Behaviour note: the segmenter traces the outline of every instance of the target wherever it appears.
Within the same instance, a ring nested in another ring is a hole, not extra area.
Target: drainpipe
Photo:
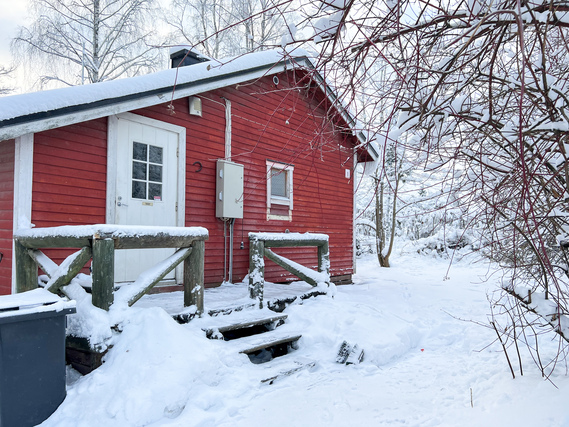
[[[231,149],[232,127],[231,118],[232,120],[231,101],[226,98],[222,97],[225,103],[225,117],[226,121],[225,134],[225,159],[231,162]],[[233,265],[233,242],[235,218],[225,219],[224,228],[225,231],[229,221],[229,246],[228,277],[227,279],[229,283],[233,283],[232,275]],[[224,281],[227,271],[227,251],[224,249]],[[227,242],[227,238],[224,231],[224,245],[226,248]]]
[[[232,119],[231,105],[231,101],[225,98],[223,98],[225,102],[225,117],[226,121],[225,136],[225,159],[231,162],[231,146],[232,128],[231,117]]]

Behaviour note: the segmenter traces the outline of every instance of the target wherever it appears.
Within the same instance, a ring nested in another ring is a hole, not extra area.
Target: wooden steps
[[[263,369],[261,383],[270,385],[277,381],[287,377],[303,370],[310,369],[316,366],[316,362],[312,360],[302,357],[295,357],[292,353],[291,355],[282,357],[270,363],[267,369]]]
[[[297,342],[302,336],[301,334],[275,330],[275,331],[268,332],[240,339],[238,343],[240,347],[239,353],[250,355],[268,349],[273,346],[290,345],[294,348]]]
[[[253,364],[262,364],[289,353],[298,348],[298,342],[302,335],[294,331],[279,328],[287,320],[287,315],[264,311],[247,311],[217,319],[212,319],[212,326],[203,329],[209,339],[222,339],[229,342],[226,344],[232,346],[236,353],[246,354]]]
[[[267,314],[262,312],[253,314],[220,318],[219,321],[214,323],[211,327],[203,329],[206,333],[206,336],[211,339],[224,339],[228,341],[269,331],[283,324],[288,315],[278,314]]]

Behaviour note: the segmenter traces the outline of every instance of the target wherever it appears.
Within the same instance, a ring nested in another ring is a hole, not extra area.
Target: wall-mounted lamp
[[[193,97],[189,97],[189,114],[191,115],[198,116],[202,117],[202,103],[201,98],[195,97],[191,96]]]

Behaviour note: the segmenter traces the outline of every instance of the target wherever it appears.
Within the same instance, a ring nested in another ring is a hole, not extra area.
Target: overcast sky
[[[8,66],[11,59],[9,49],[11,39],[14,37],[18,26],[24,24],[27,12],[28,0],[0,0],[0,65]]]

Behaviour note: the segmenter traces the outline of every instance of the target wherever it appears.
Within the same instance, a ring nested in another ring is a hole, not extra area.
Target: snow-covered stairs
[[[207,337],[214,339],[223,339],[228,341],[273,330],[284,323],[288,316],[284,314],[268,313],[264,311],[243,311],[235,312],[230,315],[221,316],[212,318],[211,325],[209,328],[204,328]]]
[[[212,318],[212,326],[203,329],[207,337],[213,339],[222,339],[226,341],[226,345],[232,348],[235,354],[241,353],[247,355],[253,364],[264,364],[261,382],[272,384],[276,379],[293,373],[305,368],[314,366],[315,362],[294,357],[294,350],[298,349],[298,342],[302,335],[296,331],[292,331],[288,328],[278,328],[285,324],[287,314],[278,314],[265,311],[248,311]]]
[[[302,335],[285,331],[276,330],[257,335],[239,339],[235,344],[239,352],[248,355],[252,363],[258,364],[267,362],[277,357],[288,354],[292,350],[296,350],[298,341]]]

